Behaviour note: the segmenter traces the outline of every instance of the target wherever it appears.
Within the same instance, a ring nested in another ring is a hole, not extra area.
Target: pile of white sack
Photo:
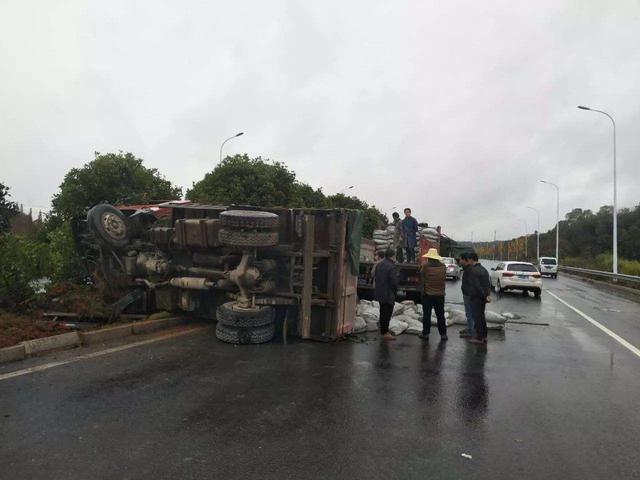
[[[393,248],[393,240],[395,229],[395,225],[390,225],[384,230],[374,230],[373,235],[373,240],[376,245],[376,253],[383,252],[389,248]]]
[[[382,252],[389,248],[393,248],[393,240],[396,226],[390,224],[385,230],[374,230],[373,235],[373,240],[376,245],[376,252]],[[416,258],[420,255],[420,238],[424,237],[432,244],[436,245],[439,241],[439,236],[437,231],[435,228],[427,227],[419,227],[418,233],[416,235]]]
[[[413,301],[408,300],[401,303],[396,303],[390,323],[389,329],[393,335],[399,335],[403,333],[414,334],[420,334],[422,330],[423,307],[419,304],[416,305]],[[379,331],[379,303],[375,301],[360,300],[357,306],[354,333],[359,333]],[[447,326],[456,325],[466,326],[466,317],[464,309],[452,304],[445,304],[445,317]],[[501,330],[509,317],[492,311],[486,311],[488,329]],[[437,319],[433,311],[430,319],[432,325],[437,325]]]

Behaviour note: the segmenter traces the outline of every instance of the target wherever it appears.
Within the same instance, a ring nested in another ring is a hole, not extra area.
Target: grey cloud
[[[226,144],[226,154],[245,152],[287,162],[303,181],[332,193],[354,183],[354,193],[384,210],[411,205],[418,218],[440,225],[454,238],[491,239],[495,228],[502,239],[521,233],[524,218],[533,229],[535,216],[526,206],[541,208],[544,231],[553,225],[555,215],[554,190],[537,182],[543,177],[561,184],[563,213],[575,207],[596,208],[611,201],[611,133],[607,118],[575,109],[582,103],[611,111],[619,125],[619,201],[624,207],[637,204],[640,140],[637,134],[640,63],[638,57],[640,6],[634,1],[450,2],[239,2],[223,4],[204,2],[41,2],[37,5],[11,0],[0,4],[0,103],[3,113],[0,138],[1,180],[12,186],[14,199],[33,205],[47,205],[66,171],[91,159],[93,151],[130,150],[186,188],[216,164],[221,140],[240,130],[247,135]]]

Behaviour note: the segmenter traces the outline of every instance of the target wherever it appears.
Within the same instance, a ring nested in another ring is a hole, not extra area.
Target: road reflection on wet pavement
[[[255,478],[266,479],[301,478],[403,479],[412,478],[561,478],[565,479],[640,478],[639,435],[640,359],[548,295],[539,300],[508,293],[491,303],[490,310],[516,313],[528,321],[549,323],[549,327],[508,323],[504,332],[490,332],[488,348],[478,348],[457,337],[458,327],[451,327],[448,343],[440,342],[436,332],[428,343],[413,335],[402,335],[394,342],[382,343],[377,333],[366,334],[364,343],[344,342],[329,344],[305,342],[238,347],[219,343],[210,330],[189,336],[0,382],[0,465],[15,478]],[[602,294],[584,283],[573,289],[571,279],[544,282],[546,288],[597,312],[589,302]],[[637,332],[630,317],[638,306],[607,297],[607,307],[621,312],[599,312],[621,318],[597,318],[634,336]],[[448,283],[448,301],[461,301],[458,283]]]

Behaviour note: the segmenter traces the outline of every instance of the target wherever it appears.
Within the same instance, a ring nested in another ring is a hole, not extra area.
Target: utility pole
[[[618,250],[617,227],[617,173],[616,150],[616,124],[612,116],[606,112],[588,107],[584,106],[578,106],[579,109],[600,113],[606,116],[611,120],[613,128],[613,233],[613,246],[612,244],[613,252],[613,273],[618,275]]]
[[[540,180],[540,182],[551,185],[555,187],[557,195],[556,210],[556,260],[559,265],[559,226],[560,228],[559,221],[559,203],[560,193],[558,185],[548,181]]]
[[[496,240],[497,234],[495,229],[494,232],[494,241],[493,258],[494,262],[496,258],[496,251],[497,247]]]

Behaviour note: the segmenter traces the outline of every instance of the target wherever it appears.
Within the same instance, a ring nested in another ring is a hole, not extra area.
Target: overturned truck
[[[115,305],[118,311],[135,310],[147,313],[163,310],[186,312],[199,317],[217,319],[216,336],[223,341],[240,344],[270,342],[277,330],[304,338],[328,341],[338,339],[352,330],[356,311],[356,294],[362,221],[362,212],[342,209],[307,209],[261,208],[237,206],[229,207],[178,202],[167,202],[162,204],[119,208],[105,204],[95,206],[88,212],[86,220],[76,223],[77,245],[93,277],[126,293]]]

